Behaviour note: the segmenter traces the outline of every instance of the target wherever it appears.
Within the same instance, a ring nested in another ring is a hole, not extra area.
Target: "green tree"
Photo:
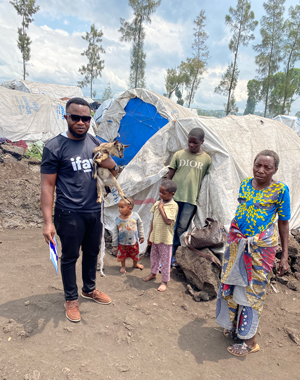
[[[255,115],[255,109],[257,104],[258,104],[261,99],[260,91],[261,89],[261,85],[260,81],[259,81],[255,79],[248,81],[247,86],[248,97],[246,107],[244,113],[244,115],[251,114]]]
[[[22,55],[23,67],[23,79],[25,80],[28,73],[26,69],[26,65],[30,58],[30,46],[32,42],[30,38],[27,33],[27,29],[29,28],[29,24],[34,21],[33,16],[40,8],[39,6],[35,6],[35,0],[14,0],[9,2],[13,5],[17,12],[22,18],[22,27],[18,29],[18,38],[17,45],[20,50]]]
[[[254,37],[253,31],[254,31],[258,23],[255,19],[254,13],[251,9],[251,3],[247,0],[238,0],[236,9],[229,7],[229,13],[231,14],[225,16],[225,23],[230,29],[233,35],[229,43],[229,50],[234,54],[234,61],[228,65],[227,71],[223,74],[220,84],[215,88],[215,92],[227,96],[226,115],[237,112],[238,108],[236,106],[234,96],[234,91],[236,87],[239,73],[237,62],[239,49],[240,45],[247,46]]]
[[[299,111],[294,115],[299,118],[300,118],[300,111]]]
[[[288,93],[292,90],[289,85],[293,85],[293,73],[291,72],[294,66],[296,61],[300,58],[300,6],[296,5],[295,7],[290,6],[289,11],[289,19],[285,21],[284,28],[284,37],[283,52],[285,67],[285,74],[284,95],[282,107],[281,114],[285,114],[286,110],[286,104],[288,100]]]
[[[150,15],[155,12],[155,11],[160,4],[162,0],[153,1],[155,0],[129,0],[129,4],[133,9],[134,19],[130,22],[120,18],[121,26],[119,30],[121,34],[120,41],[132,42],[130,71],[129,82],[129,88],[146,88],[145,78],[146,56],[144,52],[144,48],[145,32],[143,24],[145,22],[151,23]]]
[[[114,96],[114,94],[111,88],[111,83],[109,82],[108,81],[108,85],[104,91],[104,92],[102,96],[101,102],[103,103],[105,100],[112,99]]]
[[[182,72],[180,65],[179,67],[171,69],[167,69],[167,75],[165,78],[165,87],[167,92],[166,95],[170,99],[174,91],[176,96],[176,91],[179,90],[179,86],[186,82],[185,73]]]
[[[254,50],[259,54],[255,57],[255,61],[258,66],[257,70],[259,78],[262,82],[262,85],[264,89],[264,104],[265,102],[264,116],[265,118],[267,112],[270,92],[271,88],[272,76],[279,70],[279,64],[282,59],[282,38],[284,5],[285,0],[269,0],[263,4],[263,5],[267,14],[261,18],[261,27],[260,31],[262,39],[262,42],[253,46]]]
[[[205,41],[208,39],[208,34],[204,31],[206,17],[205,15],[205,11],[201,10],[199,15],[194,21],[195,26],[194,29],[194,41],[192,45],[192,49],[193,59],[190,60],[190,80],[188,85],[186,89],[188,93],[186,98],[187,100],[187,106],[190,107],[190,104],[193,103],[195,94],[201,82],[203,73],[206,71],[207,63],[208,58],[209,60],[209,51]]]
[[[100,53],[105,53],[105,51],[100,43],[102,42],[102,38],[103,34],[102,30],[97,30],[94,23],[91,26],[90,32],[86,32],[85,36],[81,38],[88,42],[88,48],[80,55],[86,56],[88,60],[88,64],[86,66],[84,65],[79,68],[79,73],[83,76],[83,80],[78,82],[78,85],[81,87],[90,86],[90,96],[91,98],[96,96],[96,91],[93,91],[93,83],[97,78],[102,76],[102,72],[104,68],[104,60],[100,60]]]
[[[184,100],[182,96],[182,93],[179,88],[176,88],[175,93],[175,94],[177,98],[177,104],[181,105],[182,107],[184,104]]]
[[[271,84],[272,89],[270,93],[270,99],[268,107],[271,117],[281,114],[290,113],[291,105],[295,100],[294,97],[295,94],[299,96],[300,94],[300,69],[293,68],[289,70],[289,74],[287,77],[285,72],[278,72],[272,77]],[[285,101],[285,113],[282,113],[283,107]]]

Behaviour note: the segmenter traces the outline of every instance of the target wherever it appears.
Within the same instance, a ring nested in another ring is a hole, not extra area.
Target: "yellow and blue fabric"
[[[277,226],[274,222],[277,214],[280,220],[290,220],[290,203],[288,186],[276,181],[268,188],[258,191],[253,188],[251,184],[252,178],[246,178],[241,185],[239,195],[239,204],[228,234],[223,261],[221,281],[217,297],[216,320],[217,324],[229,330],[235,330],[239,338],[244,340],[252,338],[256,333],[266,294],[266,290],[273,266],[278,242],[278,233]]]
[[[275,220],[276,215],[277,213],[280,220],[290,220],[290,202],[289,189],[284,183],[278,182],[274,182],[267,188],[260,190],[254,189],[252,185],[252,178],[246,178],[242,183],[240,187],[238,201],[240,202],[236,212],[235,219],[240,230],[246,236],[252,236],[267,229]]]

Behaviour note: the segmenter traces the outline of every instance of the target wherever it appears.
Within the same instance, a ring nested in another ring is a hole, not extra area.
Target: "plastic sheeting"
[[[107,99],[102,103],[96,111],[94,117],[95,122],[98,124],[100,124],[102,120],[104,115],[113,103],[114,101],[114,99]]]
[[[295,131],[298,135],[300,138],[300,120],[299,118],[295,116],[295,117],[283,115],[279,115],[274,118],[274,120],[280,121]]]
[[[49,96],[26,93],[14,90],[10,90],[0,86],[0,137],[4,137],[14,142],[19,140],[32,141],[41,141],[45,142],[59,134],[67,130],[67,124],[64,118],[66,101],[50,98]],[[94,129],[96,124],[92,118],[91,127],[88,132],[95,136]]]
[[[130,144],[129,148],[125,150],[123,159],[116,158],[116,162],[120,165],[128,164],[144,144],[151,137],[160,129],[170,121],[178,118],[189,117],[197,117],[197,114],[175,103],[171,100],[155,93],[144,89],[133,89],[127,91],[117,98],[105,114],[97,130],[97,134],[102,141],[108,141],[112,142],[116,138],[124,144]]]
[[[203,128],[205,132],[205,140],[202,148],[212,157],[212,164],[210,174],[204,177],[198,200],[198,206],[195,221],[196,225],[203,225],[206,217],[211,216],[218,219],[228,229],[236,210],[238,193],[240,184],[243,179],[252,175],[253,161],[257,153],[265,149],[272,149],[278,153],[281,161],[274,179],[282,181],[289,186],[291,198],[291,207],[292,215],[289,228],[296,228],[300,226],[300,199],[297,192],[300,187],[299,167],[300,163],[300,139],[295,132],[280,122],[251,115],[245,116],[228,116],[222,119],[210,118],[189,118],[172,121],[150,138],[118,177],[118,181],[126,196],[132,197],[135,202],[134,211],[138,212],[144,223],[146,242],[149,232],[152,215],[150,209],[159,196],[159,185],[168,171],[168,165],[174,153],[179,150],[187,147],[187,135],[192,128],[199,127]],[[105,211],[105,218],[106,228],[112,230],[115,218],[118,214],[118,207],[114,202],[113,196],[109,195]],[[146,243],[143,243],[141,250],[145,249]]]

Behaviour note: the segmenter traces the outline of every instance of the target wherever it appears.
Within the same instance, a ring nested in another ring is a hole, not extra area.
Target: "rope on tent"
[[[100,255],[99,259],[100,269],[100,275],[103,277],[105,277],[105,275],[103,271],[104,262],[105,250],[105,234],[104,215],[104,201],[102,197],[101,208],[101,219],[102,229],[101,240]]]

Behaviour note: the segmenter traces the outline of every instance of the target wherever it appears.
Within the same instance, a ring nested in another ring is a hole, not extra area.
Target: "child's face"
[[[173,197],[175,193],[173,192],[169,193],[171,192],[167,191],[165,187],[161,186],[160,185],[159,192],[160,198],[162,199],[164,203],[170,201]]]
[[[121,200],[119,203],[119,211],[122,216],[126,216],[130,214],[132,210],[132,206],[127,204],[124,200]]]
[[[198,153],[199,153],[202,143],[203,145],[204,140],[200,141],[197,137],[191,136],[189,136],[188,139],[188,148],[189,152],[193,154]]]

